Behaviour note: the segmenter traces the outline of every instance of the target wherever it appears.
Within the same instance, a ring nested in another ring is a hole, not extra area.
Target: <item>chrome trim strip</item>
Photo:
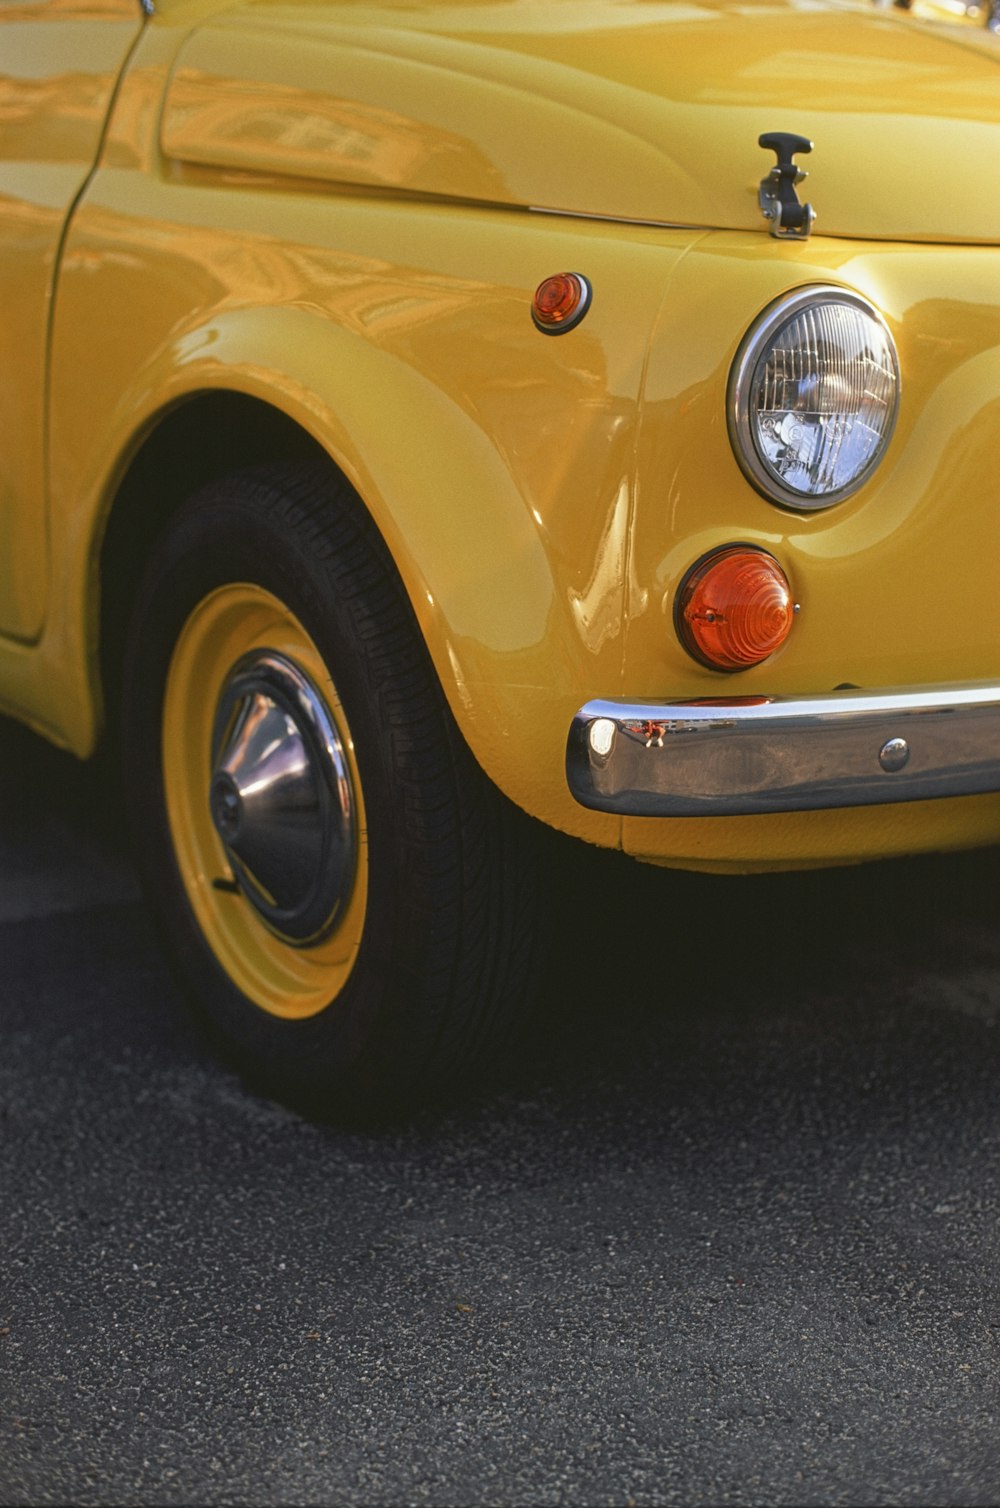
[[[692,230],[700,233],[725,228],[687,223],[636,218],[597,212],[528,205],[526,209],[531,214],[562,218],[588,220],[602,223],[619,224],[644,228],[683,230]]]
[[[909,689],[847,690],[802,697],[737,697],[658,704],[591,700],[573,718],[567,746],[566,767],[570,793],[584,806],[625,815],[660,816],[736,815],[843,807],[985,793],[1000,790],[1000,684],[985,682]]]

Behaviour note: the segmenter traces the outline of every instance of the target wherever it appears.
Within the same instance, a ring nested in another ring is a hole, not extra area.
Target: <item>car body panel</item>
[[[756,145],[760,133],[788,128],[814,140],[809,190],[824,235],[933,241],[1000,242],[1000,200],[978,175],[957,170],[959,159],[994,161],[1000,148],[1000,66],[988,52],[972,58],[932,31],[855,7],[760,3],[617,3],[569,0],[527,5],[467,4],[413,6],[282,3],[239,4],[193,32],[178,54],[164,104],[161,137],[164,154],[182,161],[392,190],[653,222],[719,228],[758,229],[757,187],[772,161]]]
[[[135,0],[22,0],[3,6],[0,54],[0,294],[5,314],[0,324],[0,370],[18,371],[20,380],[0,385],[0,433],[18,438],[0,449],[0,559],[8,563],[0,573],[0,631],[28,640],[38,635],[43,623],[47,582],[45,510],[44,383],[48,330],[59,244],[71,204],[94,163],[119,70],[143,23]]]
[[[67,242],[54,344],[52,490],[54,524],[78,561],[76,581],[94,557],[121,463],[161,412],[211,388],[245,392],[276,404],[316,437],[359,488],[394,555],[439,671],[472,747],[488,770],[509,767],[503,787],[529,809],[549,808],[551,778],[544,776],[576,698],[593,682],[621,676],[624,561],[640,390],[648,339],[673,268],[695,237],[629,229],[624,278],[620,229],[588,223],[581,234],[562,220],[492,212],[473,221],[458,206],[410,206],[405,261],[390,261],[384,251],[398,242],[399,209],[372,198],[330,200],[199,172],[158,178],[147,170],[151,59],[161,38],[149,32],[123,89],[105,166],[82,202]],[[603,299],[573,343],[540,338],[528,314],[533,287],[583,247]],[[106,345],[96,344],[88,309],[126,296],[131,313]],[[93,597],[87,587],[75,593],[76,634],[93,644]],[[617,842],[616,819],[582,813],[588,837]],[[567,791],[556,801],[567,822],[580,823]]]
[[[1000,800],[982,796],[873,809],[726,818],[623,818],[575,803],[563,772],[566,732],[578,707],[597,696],[665,700],[731,693],[734,680],[695,665],[672,632],[672,600],[685,569],[707,549],[735,538],[771,549],[788,568],[802,611],[787,646],[738,680],[741,691],[786,694],[996,676],[998,649],[992,609],[998,514],[993,456],[1000,426],[1000,250],[955,241],[999,239],[979,173],[952,161],[970,215],[948,228],[931,193],[913,241],[876,239],[916,197],[861,148],[860,117],[842,109],[845,175],[855,163],[856,229],[785,244],[772,239],[756,205],[756,176],[770,165],[755,143],[758,130],[801,126],[809,113],[776,106],[764,62],[782,34],[772,6],[744,8],[771,39],[757,49],[761,112],[717,111],[738,125],[747,165],[720,136],[696,172],[694,152],[672,180],[708,197],[672,200],[692,224],[674,228],[527,210],[505,176],[507,202],[483,202],[490,146],[479,123],[481,179],[458,149],[455,180],[346,180],[336,151],[324,182],[307,131],[275,144],[251,99],[241,161],[227,158],[236,118],[222,73],[268,62],[259,40],[283,17],[294,41],[271,56],[278,71],[310,47],[326,59],[348,12],[357,26],[374,11],[362,6],[243,7],[224,25],[209,0],[169,0],[138,42],[119,90],[99,166],[74,212],[63,249],[53,332],[49,452],[50,610],[38,647],[0,642],[0,702],[85,755],[101,734],[99,550],[130,462],[159,422],[208,391],[243,393],[274,406],[314,438],[359,490],[395,560],[447,697],[470,747],[493,782],[531,814],[576,836],[659,862],[740,869],[827,862],[1000,840]],[[810,515],[775,507],[754,490],[735,461],[726,430],[727,373],[748,326],[781,294],[817,282],[855,289],[882,310],[899,346],[904,385],[899,421],[885,461],[853,499]],[[559,20],[565,45],[606,51],[602,74],[571,67],[578,115],[592,76],[596,119],[613,71],[644,68],[642,43],[669,26],[699,31],[691,52],[707,78],[713,38],[744,22],[722,7],[540,5],[411,8],[393,32],[394,60],[447,41],[513,79]],[[583,324],[558,340],[540,335],[530,321],[531,292],[545,276],[573,268],[591,279],[595,298]],[[864,34],[915,78],[919,28],[873,17]],[[958,114],[948,68],[928,66],[912,108],[940,83],[941,118],[925,109],[923,142]],[[564,111],[555,159],[579,187],[572,111]],[[817,12],[841,39],[862,13],[834,6]],[[975,62],[970,75],[987,103],[996,67]],[[622,192],[647,194],[647,176],[632,167]],[[614,183],[622,160],[609,153],[601,182]],[[778,10],[792,29],[814,8]],[[36,591],[46,584],[41,561],[26,563]],[[455,73],[473,117],[469,69]],[[816,193],[823,225],[839,200]],[[612,18],[618,52],[593,21]],[[215,114],[198,73],[215,80]]]

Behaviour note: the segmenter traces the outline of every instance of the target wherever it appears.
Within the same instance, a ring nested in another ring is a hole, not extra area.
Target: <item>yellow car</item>
[[[107,735],[121,740],[127,803],[145,886],[181,973],[230,1053],[273,1092],[355,1111],[424,1097],[480,1062],[529,990],[545,911],[533,861],[539,823],[657,864],[732,872],[836,863],[1000,840],[1000,151],[1000,54],[991,38],[840,0],[421,0],[0,0],[0,705],[83,758]]]

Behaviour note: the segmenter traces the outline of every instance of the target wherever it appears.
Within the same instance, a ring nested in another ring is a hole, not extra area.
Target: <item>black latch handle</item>
[[[808,236],[815,214],[810,205],[800,203],[794,187],[808,175],[792,161],[797,154],[809,154],[814,144],[807,138],[792,133],[770,132],[759,136],[758,140],[760,147],[776,152],[777,163],[760,185],[760,200],[763,213],[772,223],[772,234],[798,237]]]
[[[790,168],[794,169],[792,158],[798,154],[809,154],[813,148],[813,142],[807,138],[790,133],[772,132],[762,134],[759,138],[759,145],[766,150],[773,150],[777,156],[779,170]]]

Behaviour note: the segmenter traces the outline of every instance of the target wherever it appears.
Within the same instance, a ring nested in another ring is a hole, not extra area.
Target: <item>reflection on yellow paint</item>
[[[628,0],[621,5],[575,6],[331,7],[322,11],[263,3],[235,19],[219,17],[185,42],[167,92],[161,137],[165,153],[179,161],[427,195],[677,225],[760,229],[757,184],[771,164],[756,143],[761,131],[788,125],[815,141],[809,193],[824,235],[1000,242],[1000,197],[983,192],[977,176],[952,171],[957,154],[982,161],[996,159],[1000,126],[1000,78],[995,59],[942,45],[939,36],[887,14],[861,27],[858,12],[810,3],[708,4],[665,9]]]
[[[47,524],[44,502],[44,378],[52,279],[58,242],[69,210],[94,161],[118,70],[142,22],[133,0],[47,0],[43,3],[0,6],[0,308],[0,372],[17,372],[17,381],[0,385],[0,433],[18,435],[18,443],[0,449],[0,559],[8,566],[0,574],[0,631],[29,640],[41,630],[46,606]]]

